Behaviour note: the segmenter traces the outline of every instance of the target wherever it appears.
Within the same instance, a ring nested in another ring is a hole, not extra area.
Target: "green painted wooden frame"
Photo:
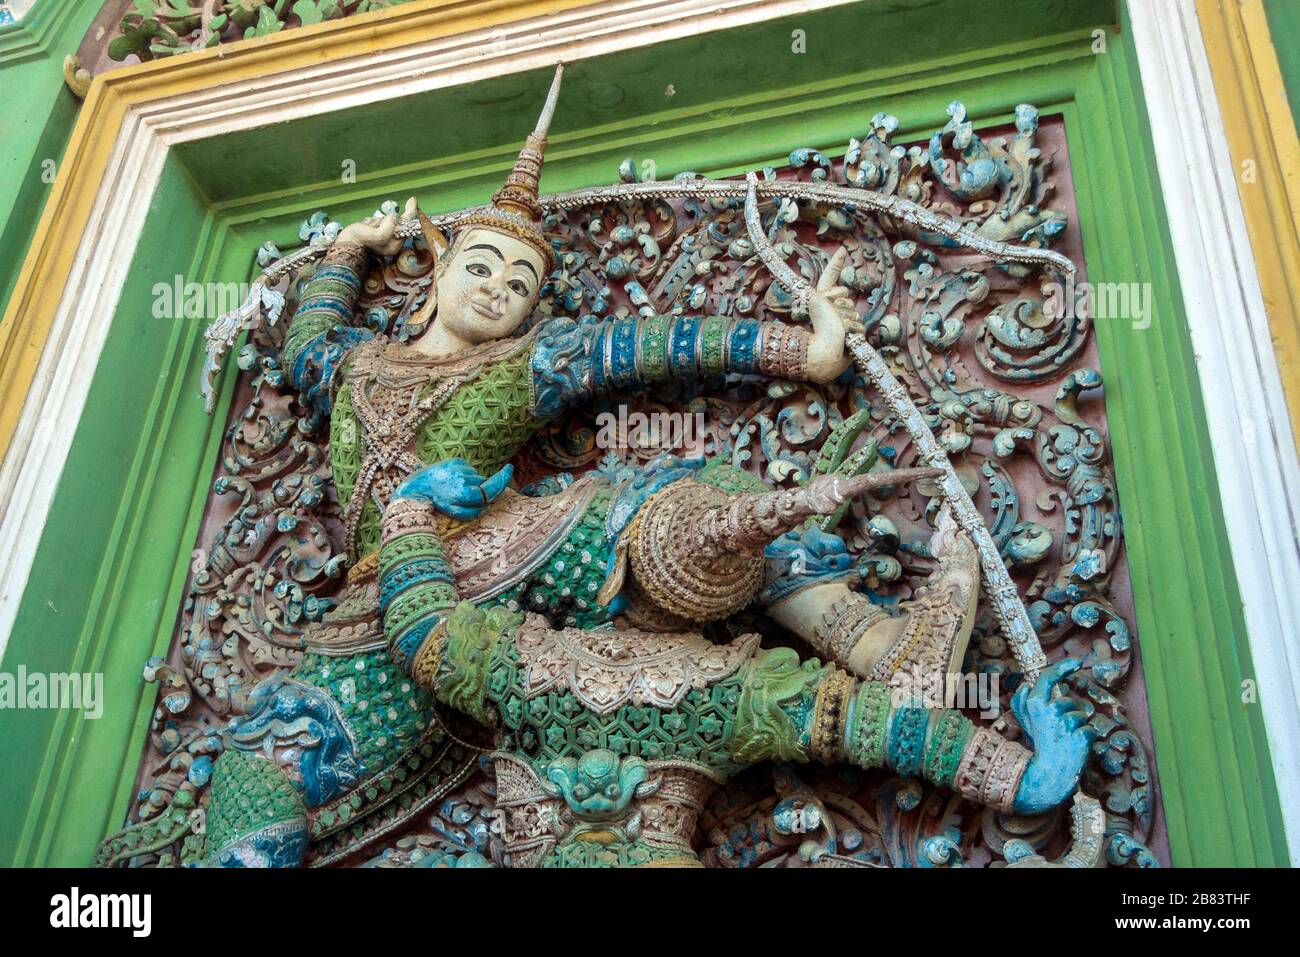
[[[0,27],[0,96],[5,107],[0,110],[0,317],[4,311],[51,186],[43,168],[46,161],[60,164],[80,103],[64,82],[62,58],[77,51],[81,40],[103,4],[102,0],[39,0],[21,21]]]
[[[882,108],[903,118],[902,143],[942,126],[948,101],[960,97],[977,126],[1008,122],[1020,101],[1065,116],[1089,279],[1153,284],[1153,322],[1145,331],[1117,322],[1097,323],[1098,339],[1165,816],[1173,861],[1179,865],[1279,865],[1288,860],[1261,709],[1241,702],[1241,682],[1253,674],[1218,495],[1212,455],[1132,49],[1122,26],[1110,28],[1106,54],[1093,55],[1091,29],[1121,19],[1105,1],[1051,20],[1023,21],[1027,38],[966,53],[910,54],[881,69],[784,82],[609,123],[570,114],[552,137],[544,186],[551,191],[610,181],[625,155],[654,159],[661,180],[684,168],[719,176],[782,162],[795,144],[837,152]],[[417,193],[431,211],[480,202],[508,166],[536,96],[522,96],[491,112],[500,129],[493,149],[444,156],[424,141],[425,162],[375,170],[352,184],[276,181],[270,193],[219,195],[221,164],[252,163],[259,143],[313,141],[306,121],[183,147],[170,154],[153,206],[164,215],[147,225],[55,501],[4,662],[5,670],[103,671],[108,705],[98,721],[67,711],[0,711],[0,808],[0,864],[84,864],[101,835],[125,818],[156,692],[139,678],[143,660],[168,649],[235,379],[227,373],[216,416],[204,417],[196,388],[203,355],[199,324],[151,319],[151,286],[176,274],[203,280],[243,280],[257,245],[270,238],[291,246],[300,220],[319,207],[343,222],[371,212],[379,199]],[[772,62],[770,43],[788,48],[791,29],[822,21],[806,16],[712,37]],[[678,40],[655,47],[655,62],[683,85],[717,66],[691,59],[699,44]],[[402,130],[368,127],[364,115],[348,117],[353,145],[388,138],[413,148]],[[411,97],[404,105],[447,115],[464,89]],[[631,51],[573,67],[613,71],[638,55]],[[540,70],[527,80],[539,95],[547,78]],[[839,10],[870,16],[874,3]],[[663,72],[644,80],[658,92]]]

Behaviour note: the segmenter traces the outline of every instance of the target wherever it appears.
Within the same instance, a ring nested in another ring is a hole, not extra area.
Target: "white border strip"
[[[697,0],[613,0],[607,3],[578,8],[532,19],[351,58],[333,60],[272,77],[257,77],[194,96],[159,100],[145,111],[149,124],[172,144],[350,108],[507,74],[554,66],[558,61],[573,62],[636,48],[853,3],[859,0],[724,0],[708,3]]]
[[[163,98],[131,108],[117,133],[109,166],[97,191],[87,229],[82,238],[10,446],[0,468],[0,662],[4,653],[98,362],[167,152],[172,145],[514,73],[848,4],[857,0],[612,0],[602,3],[378,52],[369,52],[223,86],[192,96]]]
[[[143,130],[138,117],[127,116],[105,171],[104,184],[131,183],[117,194],[101,188],[97,195],[69,277],[6,457],[0,467],[0,629],[0,662],[28,581],[49,512],[101,354],[167,152],[159,138]]]
[[[1145,0],[1128,4],[1174,251],[1204,399],[1223,511],[1242,600],[1248,637],[1292,859],[1300,847],[1300,650],[1291,645],[1300,638],[1300,534],[1300,467],[1225,128],[1193,0]]]

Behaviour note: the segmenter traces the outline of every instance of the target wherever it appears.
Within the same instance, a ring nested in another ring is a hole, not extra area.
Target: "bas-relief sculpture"
[[[219,3],[208,0],[173,0],[165,5],[133,0],[129,3],[119,3],[118,19],[106,52],[111,61],[125,61],[133,57],[140,63],[240,40],[268,36],[286,29],[309,26],[399,5],[407,0],[296,0],[292,3],[263,0],[240,0],[230,3]],[[0,5],[0,22],[3,22],[3,5]]]
[[[1152,863],[1146,755],[1116,696],[1130,665],[1130,629],[1106,593],[1121,533],[1104,442],[1074,405],[1100,378],[1075,362],[1089,335],[1086,315],[1047,319],[1038,288],[1074,266],[1047,246],[1064,230],[1035,140],[1037,113],[1022,106],[1015,136],[984,142],[959,108],[927,149],[892,146],[895,119],[881,114],[838,164],[808,149],[790,155],[812,180],[636,182],[627,163],[622,185],[539,199],[546,132],[559,95],[559,70],[540,121],[492,204],[430,221],[412,201],[345,228],[313,216],[296,254],[263,247],[264,274],[245,308],[210,329],[210,380],[240,329],[253,327],[215,496],[230,501],[197,556],[177,654],[145,669],[162,686],[134,822],[99,846],[100,864],[525,866],[892,865]],[[692,450],[595,449],[587,416],[646,391],[665,408],[706,411],[707,435]],[[1062,510],[1064,535],[1021,518],[1010,459],[1027,454],[1058,488],[1038,495],[1040,511]],[[1052,409],[998,388],[974,387],[957,350],[977,311],[976,362],[1000,382],[1025,384],[1063,377]],[[965,665],[998,681],[1005,712],[991,726],[951,707]],[[1035,571],[1026,607],[1003,564]],[[986,529],[970,502],[983,486],[993,518]],[[909,536],[884,512],[901,503]]]

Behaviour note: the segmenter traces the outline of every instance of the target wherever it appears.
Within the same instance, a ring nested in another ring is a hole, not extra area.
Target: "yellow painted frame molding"
[[[1289,106],[1283,79],[1261,0],[1197,0],[1197,12],[1227,133],[1237,183],[1291,420],[1292,433],[1300,447],[1300,141]],[[1253,163],[1254,182],[1242,178],[1247,162]]]
[[[285,75],[341,56],[385,51],[416,43],[500,26],[593,4],[599,0],[417,0],[409,4],[108,72],[96,77],[80,114],[0,328],[0,461],[6,456],[40,361],[68,276],[90,222],[97,191],[108,170],[118,136],[130,114],[146,110],[150,104],[213,93],[228,84]]]

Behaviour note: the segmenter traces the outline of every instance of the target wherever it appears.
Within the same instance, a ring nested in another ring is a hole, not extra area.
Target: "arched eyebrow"
[[[467,247],[467,251],[479,249],[487,250],[493,253],[504,262],[504,258],[500,251],[495,247],[488,244],[475,244],[475,245]],[[522,266],[530,270],[536,279],[540,281],[540,276],[536,268],[531,265],[527,260],[517,260],[511,265]]]

